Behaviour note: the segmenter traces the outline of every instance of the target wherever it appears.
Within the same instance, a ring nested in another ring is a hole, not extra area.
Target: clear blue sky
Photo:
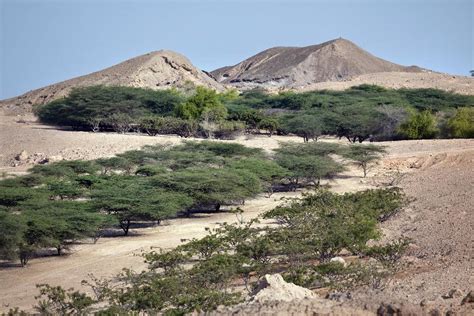
[[[14,96],[39,87],[102,69],[132,57],[155,50],[170,49],[184,54],[197,66],[205,70],[212,70],[221,66],[234,64],[264,49],[274,46],[300,46],[309,45],[340,37],[347,38],[375,55],[394,62],[406,65],[414,64],[437,71],[467,75],[473,67],[473,0],[347,0],[343,1],[263,0],[168,1],[56,0],[0,0],[0,99]]]

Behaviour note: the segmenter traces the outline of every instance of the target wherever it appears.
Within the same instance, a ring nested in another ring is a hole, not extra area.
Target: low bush
[[[153,251],[144,255],[149,268],[139,274],[126,269],[116,281],[96,280],[88,283],[98,295],[94,298],[70,290],[41,286],[41,295],[48,300],[38,305],[48,307],[49,312],[95,309],[101,313],[149,313],[177,314],[212,311],[220,305],[231,305],[240,302],[243,297],[239,288],[243,286],[251,291],[259,277],[267,273],[282,273],[285,279],[299,285],[314,288],[328,287],[340,290],[349,290],[357,286],[369,284],[379,287],[383,278],[391,272],[406,247],[406,241],[399,241],[383,246],[367,247],[367,241],[378,237],[380,232],[377,226],[378,215],[394,209],[403,202],[403,195],[395,189],[377,190],[339,195],[324,190],[290,202],[264,214],[263,218],[278,220],[279,225],[260,226],[258,220],[237,224],[223,224],[212,230],[203,238],[190,240],[173,249]],[[346,265],[328,260],[344,249],[358,256],[370,256],[373,260],[360,260]],[[361,212],[362,202],[365,207]]]
[[[456,138],[474,138],[474,107],[462,107],[457,110],[455,114],[448,122],[449,136]]]

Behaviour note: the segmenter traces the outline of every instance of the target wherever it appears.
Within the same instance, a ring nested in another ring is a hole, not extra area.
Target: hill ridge
[[[257,85],[267,88],[277,87],[288,88],[296,88],[320,82],[348,80],[360,75],[371,73],[396,71],[401,72],[422,72],[421,68],[414,66],[403,66],[379,58],[362,49],[352,42],[343,38],[338,38],[318,44],[301,47],[287,47],[279,46],[270,48],[256,54],[233,66],[222,67],[211,72],[214,78],[221,83],[234,85],[240,88],[250,88]]]

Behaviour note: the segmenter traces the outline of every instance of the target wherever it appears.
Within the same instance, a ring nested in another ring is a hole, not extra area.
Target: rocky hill
[[[96,85],[118,85],[138,87],[154,89],[177,88],[185,87],[190,82],[196,85],[201,85],[218,90],[222,90],[225,88],[204,72],[196,68],[187,58],[180,54],[172,51],[165,50],[161,50],[133,58],[119,64],[91,74],[75,78],[32,91],[26,93],[20,96],[5,100],[0,102],[0,106],[6,113],[20,113],[31,110],[31,106],[37,104],[43,104],[68,94],[73,87],[78,87]]]
[[[398,65],[374,56],[347,40],[341,38],[315,45],[304,47],[279,47],[271,48],[249,58],[234,66],[223,67],[211,72],[218,82],[232,85],[238,88],[252,88],[257,87],[270,88],[298,88],[321,82],[345,81],[366,74],[385,72],[408,72],[412,73],[423,72],[421,68],[414,66],[409,67]]]

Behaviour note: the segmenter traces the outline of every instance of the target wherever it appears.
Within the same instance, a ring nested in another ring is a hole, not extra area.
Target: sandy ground
[[[473,256],[472,237],[472,227],[474,163],[474,140],[434,140],[420,141],[383,142],[389,152],[364,180],[359,169],[351,169],[330,183],[332,191],[343,192],[381,186],[389,182],[394,182],[401,186],[410,197],[417,198],[404,211],[382,226],[387,240],[403,235],[413,239],[413,246],[406,261],[412,263],[406,273],[398,276],[382,291],[369,289],[359,294],[360,300],[386,300],[392,297],[418,303],[422,299],[436,300],[452,288],[457,288],[466,293],[473,280],[470,260]],[[159,226],[134,230],[132,236],[126,237],[102,238],[96,244],[86,243],[72,247],[69,255],[61,257],[45,257],[32,260],[27,268],[9,267],[0,268],[0,312],[14,306],[30,308],[37,292],[34,284],[45,283],[61,285],[67,288],[81,288],[80,282],[92,274],[99,277],[112,276],[127,267],[139,270],[146,266],[139,254],[154,247],[172,247],[178,245],[183,238],[201,237],[205,234],[204,227],[213,227],[219,223],[236,221],[236,216],[227,212],[190,218],[170,220]],[[171,136],[150,137],[144,136],[62,131],[34,123],[31,117],[22,118],[24,123],[17,123],[18,117],[0,117],[0,172],[23,173],[29,165],[11,166],[13,159],[20,151],[25,150],[30,154],[42,153],[48,156],[60,155],[65,159],[91,159],[114,154],[152,144],[179,143],[182,139]],[[274,194],[271,198],[261,197],[247,202],[244,207],[246,220],[278,205],[281,197],[298,195],[299,193]],[[248,146],[259,147],[269,150],[278,146],[278,141],[289,141],[289,137],[275,137],[257,136],[238,140]],[[302,138],[290,138],[300,142]]]

